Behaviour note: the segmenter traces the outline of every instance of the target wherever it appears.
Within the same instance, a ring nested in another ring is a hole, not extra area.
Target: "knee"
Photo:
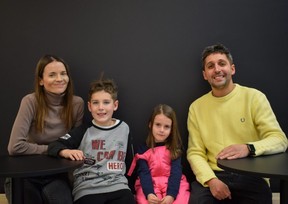
[[[55,180],[46,185],[42,190],[43,200],[45,200],[45,203],[53,203],[58,204],[56,203],[63,204],[63,203],[68,204],[73,203],[72,194],[72,190],[68,183],[62,180]]]

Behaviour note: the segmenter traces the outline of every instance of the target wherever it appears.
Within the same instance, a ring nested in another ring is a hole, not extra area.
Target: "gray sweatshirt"
[[[83,166],[74,171],[74,184],[73,191],[74,201],[85,195],[92,194],[107,193],[123,189],[129,189],[127,177],[125,177],[126,167],[125,162],[129,131],[129,127],[125,122],[117,120],[116,125],[106,128],[97,126],[91,122],[87,124],[84,124],[68,133],[57,141],[50,144],[48,150],[48,155],[58,156],[59,151],[63,149],[78,149],[82,150],[86,158]]]

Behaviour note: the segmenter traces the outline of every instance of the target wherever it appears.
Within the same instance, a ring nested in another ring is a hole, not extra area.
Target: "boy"
[[[55,142],[50,144],[48,150],[48,154],[54,156],[58,156],[73,160],[84,160],[84,165],[73,172],[74,177],[73,194],[75,204],[89,204],[97,201],[98,204],[105,203],[135,203],[133,195],[129,188],[127,179],[124,175],[126,171],[125,159],[126,155],[129,131],[128,125],[123,121],[113,118],[113,114],[118,108],[119,101],[117,99],[117,87],[113,80],[107,80],[101,79],[96,81],[91,84],[88,96],[88,108],[92,115],[93,119],[92,121],[73,130]]]

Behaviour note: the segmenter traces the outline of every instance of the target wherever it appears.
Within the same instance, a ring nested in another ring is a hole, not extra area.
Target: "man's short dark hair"
[[[202,55],[202,68],[204,69],[205,64],[205,60],[207,57],[208,56],[215,53],[225,54],[231,64],[233,64],[233,59],[231,54],[229,50],[223,45],[219,43],[214,45],[208,46],[203,50]]]

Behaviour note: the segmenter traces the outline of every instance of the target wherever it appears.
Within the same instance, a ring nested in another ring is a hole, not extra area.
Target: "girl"
[[[181,148],[182,144],[175,113],[173,109],[169,106],[164,104],[161,104],[155,107],[149,121],[149,132],[146,140],[146,144],[141,146],[134,158],[128,174],[130,176],[135,168],[137,159],[138,171],[138,177],[135,182],[136,198],[137,203],[142,204],[154,203],[169,204],[188,204],[190,194],[189,189],[189,184],[186,179],[186,177],[182,174],[181,157]]]

